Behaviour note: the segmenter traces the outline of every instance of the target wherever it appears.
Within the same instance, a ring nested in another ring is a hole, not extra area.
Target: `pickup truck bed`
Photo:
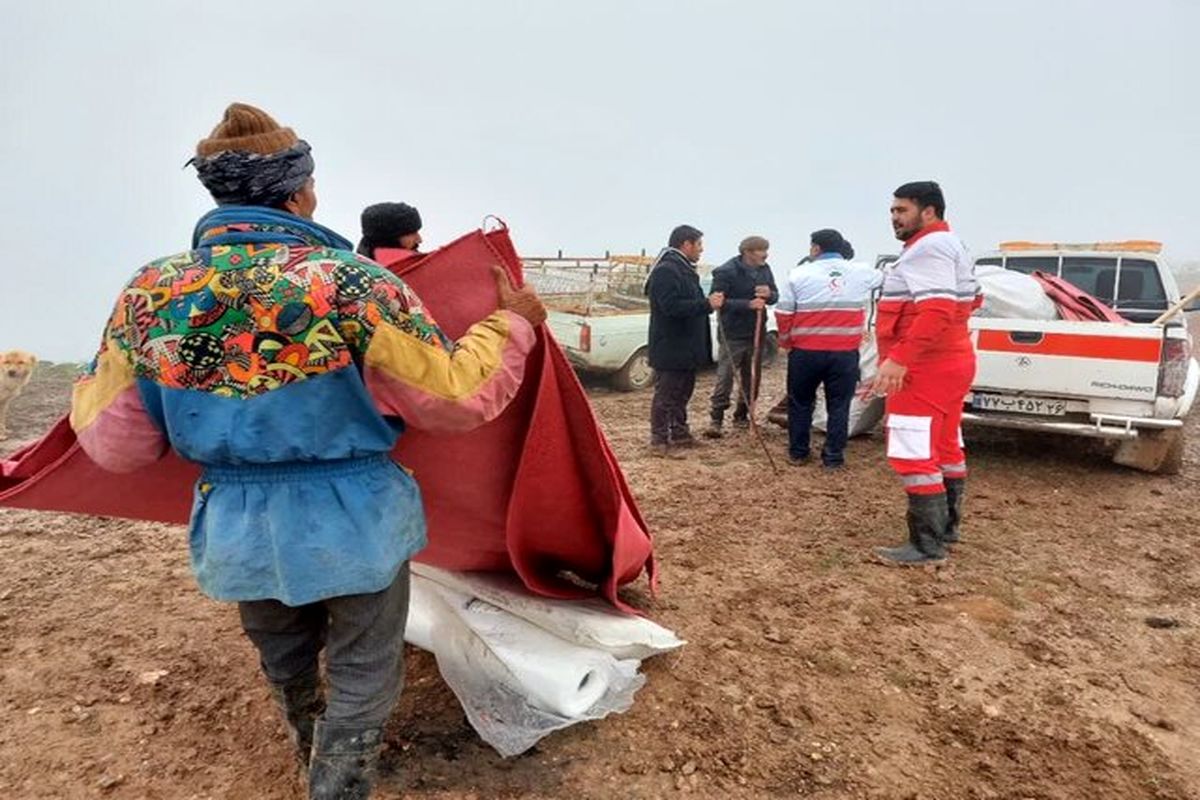
[[[1191,356],[1187,331],[1180,325],[1127,324],[1085,321],[1049,321],[973,318],[971,322],[979,365],[963,420],[969,423],[1076,435],[1119,441],[1116,462],[1155,472],[1176,472],[1182,448],[1183,419],[1191,408],[1200,379],[1200,370]]]

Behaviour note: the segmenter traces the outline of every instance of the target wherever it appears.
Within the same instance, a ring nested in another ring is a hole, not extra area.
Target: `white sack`
[[[974,270],[983,295],[983,306],[974,313],[978,317],[1040,320],[1055,320],[1059,318],[1056,306],[1046,294],[1037,280],[1026,274],[992,265],[980,265]]]
[[[878,368],[878,354],[873,329],[866,332],[860,350],[860,378],[849,411],[849,436],[853,437],[867,434],[877,426],[884,414],[884,399],[871,394],[870,388],[876,376]],[[826,431],[827,417],[823,386],[818,392],[813,415],[813,427],[822,432]]]

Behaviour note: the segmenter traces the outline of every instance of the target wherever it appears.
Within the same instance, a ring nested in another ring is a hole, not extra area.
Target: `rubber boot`
[[[287,683],[281,684],[271,683],[272,695],[282,711],[296,755],[302,769],[307,770],[314,741],[314,728],[315,722],[325,710],[325,701],[317,670],[313,671]]]
[[[959,542],[961,534],[960,525],[962,517],[965,492],[965,479],[960,478],[945,479],[946,498],[948,509],[948,522],[942,542],[948,546]]]
[[[378,762],[383,728],[332,724],[318,719],[315,728],[315,741],[309,769],[309,800],[365,800],[369,797]]]
[[[889,565],[916,566],[941,563],[947,557],[942,542],[948,523],[948,505],[943,493],[924,495],[908,495],[907,521],[909,532],[909,542],[894,548],[876,548],[876,554]]]

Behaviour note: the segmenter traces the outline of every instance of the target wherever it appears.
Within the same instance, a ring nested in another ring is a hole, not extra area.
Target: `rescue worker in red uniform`
[[[905,184],[895,191],[890,214],[896,237],[904,242],[902,254],[886,271],[877,316],[877,340],[881,364],[873,389],[886,397],[887,458],[903,484],[908,497],[908,542],[898,547],[875,550],[884,563],[903,565],[933,564],[945,559],[948,547],[959,539],[967,468],[961,435],[962,404],[975,376],[976,361],[967,321],[982,299],[968,252],[944,220],[945,200],[938,183],[928,181]]]

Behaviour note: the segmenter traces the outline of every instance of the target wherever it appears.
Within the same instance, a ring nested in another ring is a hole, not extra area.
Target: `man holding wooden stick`
[[[723,294],[726,300],[719,313],[718,328],[719,353],[717,378],[711,397],[711,415],[710,424],[704,435],[708,438],[722,437],[725,411],[734,406],[733,423],[736,427],[749,427],[749,396],[757,396],[761,369],[761,348],[755,349],[756,339],[762,341],[766,307],[778,301],[778,291],[768,262],[769,242],[762,236],[749,236],[740,242],[738,255],[713,271],[712,291]],[[733,398],[735,372],[743,389],[735,404]]]

